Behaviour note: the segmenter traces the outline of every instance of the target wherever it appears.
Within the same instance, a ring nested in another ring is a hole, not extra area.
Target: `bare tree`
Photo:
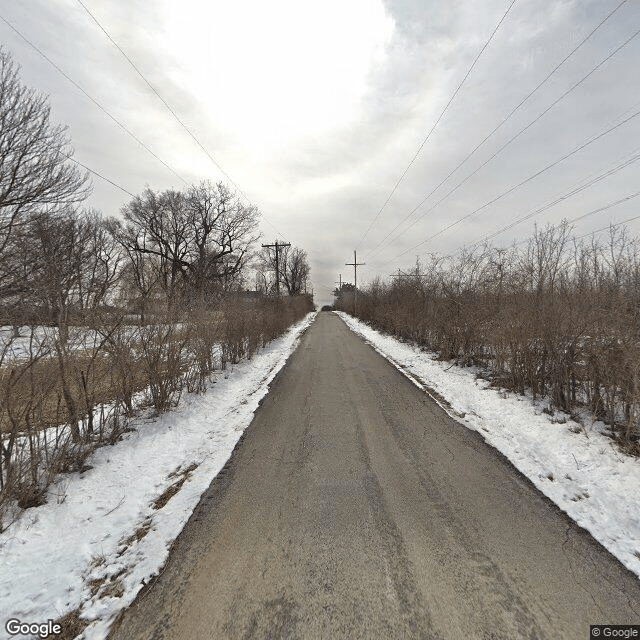
[[[120,276],[120,297],[128,309],[135,310],[139,315],[140,325],[145,324],[148,311],[155,293],[161,294],[162,289],[160,285],[161,273],[157,256],[151,255],[135,249],[135,245],[129,243],[119,223],[116,232],[116,236],[124,249],[126,257]],[[143,237],[140,241],[145,246]]]
[[[307,254],[304,250],[294,246],[283,245],[279,250],[278,265],[280,283],[284,285],[289,296],[299,295],[306,291],[310,270]],[[263,275],[263,279],[266,284],[265,273],[271,271],[274,275],[272,287],[275,288],[275,273],[276,267],[275,252],[266,246],[260,253],[256,267]]]
[[[65,128],[50,122],[50,109],[46,97],[26,87],[20,80],[19,69],[8,52],[0,48],[0,255],[3,259],[14,228],[37,210],[76,203],[85,199],[89,192],[88,175],[69,162],[72,152]]]
[[[84,310],[89,312],[98,310],[100,306],[114,301],[117,284],[120,280],[124,256],[116,235],[117,222],[113,219],[105,219],[96,211],[90,210],[82,214],[80,222],[85,228],[85,233],[87,237],[87,252],[81,264],[78,293],[78,306],[80,310]]]
[[[115,284],[119,276],[121,257],[119,248],[108,228],[108,222],[103,221],[96,212],[80,213],[70,206],[60,210],[46,210],[30,215],[29,219],[14,230],[11,245],[14,250],[13,261],[21,266],[15,271],[23,277],[16,285],[22,305],[27,306],[32,323],[37,317],[42,322],[54,325],[57,329],[54,345],[62,394],[68,412],[71,429],[75,439],[79,438],[78,423],[79,417],[78,402],[72,391],[77,373],[69,364],[73,348],[70,344],[70,324],[80,322],[86,325],[115,291]]]
[[[306,291],[307,284],[310,272],[310,268],[307,255],[305,251],[297,247],[286,247],[284,252],[281,270],[281,277],[289,295],[298,295]]]
[[[25,272],[30,271],[30,277],[24,284],[28,288],[31,301],[40,312],[44,320],[55,323],[59,330],[61,342],[66,343],[67,339],[70,313],[73,308],[80,308],[80,295],[83,270],[91,258],[91,228],[72,208],[55,213],[44,211],[31,217],[26,225],[21,228],[18,241],[25,264]]]
[[[547,291],[551,293],[555,291],[558,278],[565,255],[565,251],[568,245],[571,228],[565,221],[556,226],[547,225],[544,229],[540,230],[536,225],[534,236],[530,240],[522,259],[522,267],[530,277],[529,286],[540,296]]]
[[[244,206],[223,184],[214,185],[204,182],[186,192],[168,191],[157,193],[148,188],[141,197],[137,197],[122,209],[127,224],[121,238],[128,251],[155,257],[160,271],[161,281],[169,303],[175,302],[178,296],[202,303],[217,292],[222,291],[237,282],[237,277],[249,258],[252,244],[258,239],[256,208]]]

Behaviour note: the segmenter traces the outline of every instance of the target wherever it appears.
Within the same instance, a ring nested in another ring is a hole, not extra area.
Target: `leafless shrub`
[[[612,227],[605,240],[572,240],[567,224],[537,230],[526,246],[501,249],[485,246],[447,258],[431,256],[428,262],[390,282],[374,281],[366,290],[358,292],[358,316],[381,329],[436,352],[443,359],[480,366],[489,370],[495,385],[521,393],[530,390],[535,397],[549,397],[552,407],[569,413],[584,406],[608,424],[612,435],[625,450],[640,455],[640,260],[638,240],[621,227]],[[348,289],[338,294],[335,306],[352,313]]]
[[[201,392],[205,390],[208,377],[214,370],[222,368],[222,351],[220,347],[220,341],[222,332],[223,318],[222,311],[215,310],[199,309],[190,313],[187,322],[189,337],[188,349],[190,365],[186,379],[187,392]]]
[[[115,442],[127,428],[127,420],[144,405],[142,396],[158,413],[176,405],[184,390],[204,391],[209,376],[227,363],[251,357],[258,349],[284,332],[291,323],[303,317],[313,306],[308,296],[287,298],[237,295],[226,298],[215,308],[203,308],[179,318],[167,311],[154,314],[154,322],[146,325],[127,325],[121,313],[95,313],[80,327],[70,325],[64,351],[55,345],[60,341],[59,327],[33,327],[20,338],[21,351],[15,352],[16,340],[10,336],[7,341],[15,350],[4,349],[12,355],[0,368],[0,525],[9,518],[13,505],[23,508],[40,505],[46,498],[46,490],[59,473],[82,472],[96,446]],[[73,414],[65,397],[65,387],[74,402]],[[63,381],[60,374],[61,352],[65,375]]]
[[[138,347],[140,351],[140,366],[146,380],[148,393],[152,404],[156,411],[161,412],[177,404],[184,386],[183,376],[187,370],[187,364],[185,356],[188,334],[180,326],[173,322],[160,322],[139,328],[138,336],[139,338]]]

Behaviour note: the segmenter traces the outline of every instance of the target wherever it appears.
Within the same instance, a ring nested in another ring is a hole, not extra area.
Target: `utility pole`
[[[354,317],[357,312],[357,267],[365,265],[365,263],[357,263],[357,254],[355,249],[354,252],[354,263],[345,263],[346,266],[354,266]]]
[[[276,282],[276,290],[278,297],[280,294],[280,289],[279,278],[280,274],[279,265],[279,248],[287,247],[291,246],[290,243],[278,243],[277,238],[274,244],[262,244],[262,248],[275,248],[275,260]]]
[[[342,278],[340,273],[339,275],[339,281],[336,281],[335,284],[338,284],[337,294],[334,296],[336,300],[341,301],[342,297]]]

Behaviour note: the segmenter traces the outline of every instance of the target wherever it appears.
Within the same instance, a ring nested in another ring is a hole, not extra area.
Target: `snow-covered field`
[[[548,415],[542,411],[547,405],[544,401],[534,402],[531,396],[520,396],[489,387],[489,383],[476,377],[477,371],[471,368],[462,368],[437,360],[431,355],[380,332],[344,313],[337,312],[349,327],[363,338],[416,384],[431,394],[444,410],[465,426],[480,433],[488,443],[500,451],[547,496],[572,518],[576,523],[588,531],[629,569],[640,577],[640,460],[626,456],[619,452],[610,438],[603,434],[604,424],[600,422],[589,424],[584,429],[564,414]]]
[[[54,351],[54,344],[57,334],[55,329],[51,327],[38,326],[33,328],[26,326],[19,328],[19,333],[18,337],[14,337],[13,328],[8,326],[0,326],[0,355],[5,356],[1,359],[8,361],[15,359],[27,358],[31,355],[47,355]]]
[[[11,326],[0,326],[0,362],[5,362],[33,357],[40,357],[55,354],[55,344],[58,339],[58,328],[40,325],[31,327],[27,325],[19,327],[19,335],[15,337]],[[104,336],[101,332],[82,326],[69,326],[68,331],[68,343],[67,347],[71,350],[83,350],[94,351],[104,340]],[[140,339],[140,332],[167,325],[155,325],[147,324],[142,328],[136,324],[123,325],[123,330],[128,338],[134,343]],[[183,323],[176,323],[171,326],[178,330],[185,326]]]
[[[178,408],[155,419],[142,417],[133,424],[137,429],[117,444],[100,448],[88,461],[92,469],[60,479],[49,490],[47,504],[24,512],[19,520],[0,535],[0,611],[3,615],[0,638],[8,638],[3,619],[10,617],[26,622],[47,622],[80,607],[81,617],[93,621],[83,634],[86,639],[105,638],[111,622],[119,611],[130,604],[145,582],[158,573],[166,559],[170,545],[184,526],[204,491],[224,465],[268,389],[270,383],[297,345],[301,334],[316,315],[310,314],[250,360],[220,374],[205,394],[186,395]]]
[[[51,355],[55,353],[55,344],[58,339],[58,331],[57,327],[41,326],[20,326],[18,337],[14,337],[12,326],[1,326],[0,331],[0,361],[6,363],[11,361]],[[105,339],[96,331],[84,327],[70,326],[68,332],[68,348],[72,350],[93,350]],[[128,329],[130,335],[134,335],[138,328],[131,325]]]

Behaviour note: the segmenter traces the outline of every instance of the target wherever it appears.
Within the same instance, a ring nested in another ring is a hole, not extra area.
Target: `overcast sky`
[[[517,0],[387,205],[363,239],[371,223],[509,5],[511,0],[325,0],[313,2],[302,0],[82,0],[89,9],[147,77],[247,197],[262,211],[264,242],[283,237],[308,251],[317,302],[329,302],[338,273],[351,282],[353,250],[358,247],[359,282],[414,265],[417,255],[435,251],[449,253],[482,238],[640,152],[640,116],[629,121],[451,229],[416,247],[452,222],[472,212],[592,138],[640,111],[640,36],[636,37],[440,204],[432,206],[640,28],[640,1],[629,0],[457,171],[391,237],[383,240],[533,88],[619,4],[620,0]],[[188,182],[227,179],[177,123],[76,0],[4,0],[0,13]],[[0,22],[1,41],[22,67],[24,82],[49,94],[55,120],[68,125],[77,159],[133,192],[184,186],[180,179],[135,142],[4,23]],[[640,160],[494,239],[503,246],[532,234],[533,225],[573,218],[640,191]],[[576,235],[640,214],[640,196],[576,223]],[[114,216],[130,197],[96,177],[89,205]],[[403,236],[396,234],[426,212]]]

